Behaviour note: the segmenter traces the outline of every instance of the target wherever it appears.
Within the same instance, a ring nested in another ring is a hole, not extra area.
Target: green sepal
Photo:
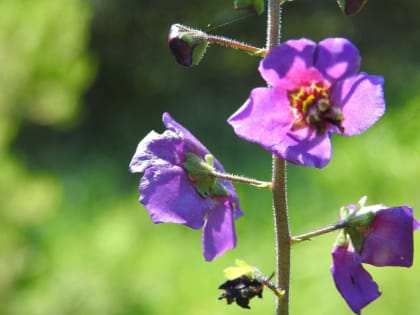
[[[208,46],[207,36],[203,31],[195,30],[179,24],[173,24],[170,29],[169,33],[168,40],[169,47],[177,62],[182,65],[188,67],[198,65],[202,59],[205,53]]]
[[[349,226],[356,227],[365,227],[370,225],[374,219],[376,215],[373,211],[370,211],[361,213],[361,211],[360,211],[354,215],[350,215],[347,220],[346,220]]]
[[[206,154],[204,158],[205,162],[209,165],[214,169],[214,159],[213,155],[210,154]]]
[[[350,214],[351,212],[349,208],[344,206],[340,208],[340,217],[343,218],[347,218]]]
[[[385,207],[385,206],[380,204],[368,206],[365,205],[367,201],[367,196],[363,196],[358,202],[357,205],[354,205],[354,208],[344,207],[340,208],[340,214],[342,219],[346,226],[356,227],[365,227],[370,225],[374,219],[377,211]]]
[[[238,10],[246,10],[253,13],[260,15],[264,12],[265,7],[264,2],[264,0],[234,0],[234,8]]]
[[[201,32],[194,31],[192,32],[187,32],[181,35],[180,36],[179,38],[189,44],[192,50],[191,62],[194,66],[198,65],[203,58],[205,53],[208,46],[208,41],[207,41],[205,36],[201,34]]]
[[[212,175],[210,174],[214,171],[214,167],[196,155],[192,153],[186,153],[185,156],[185,161],[183,164],[184,169],[188,172],[188,174],[194,177],[201,176]]]
[[[206,155],[204,160],[192,153],[186,153],[185,155],[186,159],[183,165],[184,168],[188,174],[190,179],[193,183],[198,193],[204,198],[211,197],[219,196],[226,197],[229,195],[228,191],[225,186],[218,181],[212,174],[214,170],[214,158],[210,154]]]
[[[220,181],[215,180],[214,184],[210,187],[211,194],[214,196],[222,196],[226,197],[229,195],[228,191],[225,186],[220,183],[218,182]]]
[[[345,234],[344,230],[340,230],[338,235],[337,237],[334,245],[337,247],[341,247],[346,245],[347,243],[348,242],[346,232]]]
[[[361,253],[364,241],[364,237],[356,228],[350,227],[348,227],[344,229],[344,234],[347,234],[350,238],[353,246],[358,253]]]
[[[367,2],[367,0],[337,0],[338,5],[345,15],[351,16],[356,14],[361,11],[361,10]]]

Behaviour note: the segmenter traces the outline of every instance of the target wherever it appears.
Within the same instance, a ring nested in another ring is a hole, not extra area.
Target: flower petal
[[[369,273],[362,267],[360,257],[353,251],[348,251],[345,246],[334,247],[332,253],[333,259],[333,263],[331,267],[331,271],[336,287],[355,314],[360,314],[361,309],[380,296],[377,285],[373,280]]]
[[[178,147],[182,141],[180,136],[172,131],[167,130],[163,133],[159,134],[154,131],[149,132],[149,134],[139,142],[135,153],[129,165],[129,171],[132,173],[144,172],[146,168],[153,166],[168,166],[172,164],[176,164],[178,159]]]
[[[322,168],[328,164],[332,155],[332,150],[330,138],[330,133],[326,133],[322,135],[317,135],[314,131],[304,128],[303,129],[295,131],[286,135],[288,145],[284,153],[281,146],[277,145],[272,148],[272,151],[288,161],[298,165],[302,165],[311,167]]]
[[[369,75],[365,73],[361,73],[344,80],[339,81],[333,89],[331,97],[335,105],[342,108],[342,112],[344,119],[341,126],[344,127],[344,135],[349,136],[362,133],[368,128],[372,126],[385,112],[385,102],[383,92],[383,86],[384,82],[382,76]]]
[[[289,40],[282,44],[272,49],[266,57],[260,62],[259,69],[261,75],[269,85],[279,87],[289,88],[289,80],[294,81],[296,78],[289,73],[300,73],[301,71],[305,71],[313,66],[314,54],[316,47],[316,43],[310,40],[302,38],[304,39],[293,40]]]
[[[348,76],[355,75],[358,71],[360,66],[361,58],[358,50],[351,42],[344,38],[328,38],[319,42],[316,53],[316,59],[315,66],[331,83]]]
[[[398,207],[380,210],[376,212],[375,217],[370,227],[369,232],[364,242],[361,254],[363,262],[378,266],[399,266],[410,267],[413,262],[413,217],[409,213],[408,206]]]
[[[203,158],[205,155],[210,153],[208,149],[192,134],[188,130],[173,119],[169,113],[164,113],[162,119],[164,124],[166,128],[180,134],[184,142],[183,147],[183,152],[193,152]]]
[[[288,104],[289,102],[285,90],[269,88],[257,88],[251,91],[250,97],[241,108],[228,119],[228,123],[233,127],[236,134],[241,137],[249,141],[258,143],[266,147],[270,147],[282,139],[280,135],[287,132],[291,129],[293,121],[292,113]]]
[[[236,193],[235,187],[234,186],[231,181],[218,179],[220,180],[218,181],[227,189],[228,193],[228,197],[220,197],[218,202],[223,203],[228,202],[232,206],[230,206],[233,212],[233,217],[235,220],[242,216],[244,214],[243,213],[239,206],[239,199]]]
[[[413,219],[413,231],[417,231],[420,227],[420,221],[414,218],[414,210],[411,208],[407,206],[402,206],[402,208],[406,213],[407,215],[412,217]]]
[[[192,134],[188,130],[173,119],[169,113],[164,113],[162,118],[165,126],[169,129],[180,135],[183,140],[182,152],[192,152],[204,159],[205,155],[212,153]],[[215,169],[220,172],[225,172],[225,171],[221,163],[213,156],[214,165]],[[232,195],[236,195],[236,193],[231,182],[226,181],[222,183],[227,187],[229,191]]]
[[[226,251],[235,247],[236,245],[236,237],[234,227],[234,222],[231,205],[227,200],[224,204],[218,204],[208,212],[207,220],[204,226],[202,238],[204,256],[206,261],[210,261],[221,255]]]
[[[183,224],[195,229],[202,228],[206,211],[214,205],[209,198],[204,198],[199,195],[191,183],[183,169],[177,166],[165,167],[167,168],[157,167],[151,167],[146,170],[140,182],[140,201],[146,208],[150,214],[151,218],[154,223],[174,223]]]

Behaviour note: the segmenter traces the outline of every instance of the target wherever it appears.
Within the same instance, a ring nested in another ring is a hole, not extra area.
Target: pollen
[[[329,127],[336,126],[342,132],[344,131],[341,125],[343,119],[341,110],[339,108],[335,107],[330,98],[330,90],[328,82],[311,82],[310,84],[304,85],[298,89],[289,91],[288,96],[293,115],[295,120],[292,126],[292,130],[297,130],[306,127],[316,130],[317,134],[320,135],[326,132]]]

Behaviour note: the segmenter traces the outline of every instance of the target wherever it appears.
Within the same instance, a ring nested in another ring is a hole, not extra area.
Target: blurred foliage
[[[13,303],[28,279],[32,277],[32,268],[38,264],[39,246],[34,231],[52,217],[59,206],[62,190],[61,180],[46,169],[41,171],[28,171],[24,161],[15,157],[10,151],[10,145],[18,134],[21,126],[29,122],[54,128],[62,128],[67,126],[77,118],[80,110],[80,97],[92,77],[94,66],[86,49],[90,13],[89,8],[80,1],[68,1],[61,3],[54,0],[2,0],[0,4],[0,183],[0,293],[0,314],[14,314]]]
[[[259,45],[264,45],[265,17],[235,12],[231,3],[216,1],[84,0],[1,0],[0,5],[0,275],[0,315],[99,314],[103,315],[154,314],[251,314],[272,313],[273,297],[267,291],[263,300],[252,300],[250,312],[217,300],[217,286],[224,281],[222,270],[238,257],[256,265],[269,275],[274,269],[273,240],[270,194],[242,186],[237,186],[245,216],[237,221],[238,247],[210,264],[201,257],[200,233],[181,226],[152,224],[146,211],[137,201],[139,176],[128,174],[127,166],[138,141],[151,129],[162,131],[161,114],[167,110],[207,145],[229,171],[264,179],[270,178],[271,156],[257,146],[236,138],[225,120],[246,99],[251,88],[265,84],[256,71],[258,59],[237,51],[211,46],[201,65],[190,70],[177,65],[167,49],[167,33],[171,24],[178,22]],[[367,193],[370,203],[407,204],[419,209],[418,180],[420,176],[420,131],[417,127],[420,107],[420,60],[420,22],[417,14],[420,4],[412,0],[369,2],[359,14],[352,18],[343,16],[334,1],[296,0],[285,5],[283,38],[308,37],[318,40],[328,36],[346,36],[357,44],[363,56],[362,71],[386,76],[387,115],[366,134],[353,138],[335,137],[333,160],[323,171],[289,166],[289,200],[292,231],[297,234],[334,222],[340,206],[354,202]],[[330,251],[335,235],[328,235],[293,248],[291,314],[352,313],[335,289],[329,271]],[[419,284],[420,236],[416,235],[415,264],[413,268],[369,268],[383,293],[382,297],[366,308],[365,314],[419,314],[420,306],[416,301]]]

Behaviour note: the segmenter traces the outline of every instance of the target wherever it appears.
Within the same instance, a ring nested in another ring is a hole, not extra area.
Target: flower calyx
[[[228,191],[224,185],[211,174],[214,170],[214,157],[210,154],[205,155],[204,160],[198,156],[193,153],[185,153],[185,160],[183,166],[187,173],[189,178],[195,187],[197,191],[203,198],[212,197],[226,197],[229,195]]]
[[[380,204],[368,206],[365,206],[367,200],[367,196],[363,196],[356,205],[349,205],[341,208],[340,212],[344,228],[341,234],[338,238],[336,244],[340,244],[342,245],[348,241],[347,236],[349,237],[355,250],[360,253],[362,249],[365,237],[365,236],[369,230],[369,227],[375,218],[376,214],[378,210],[386,208],[384,205]]]

